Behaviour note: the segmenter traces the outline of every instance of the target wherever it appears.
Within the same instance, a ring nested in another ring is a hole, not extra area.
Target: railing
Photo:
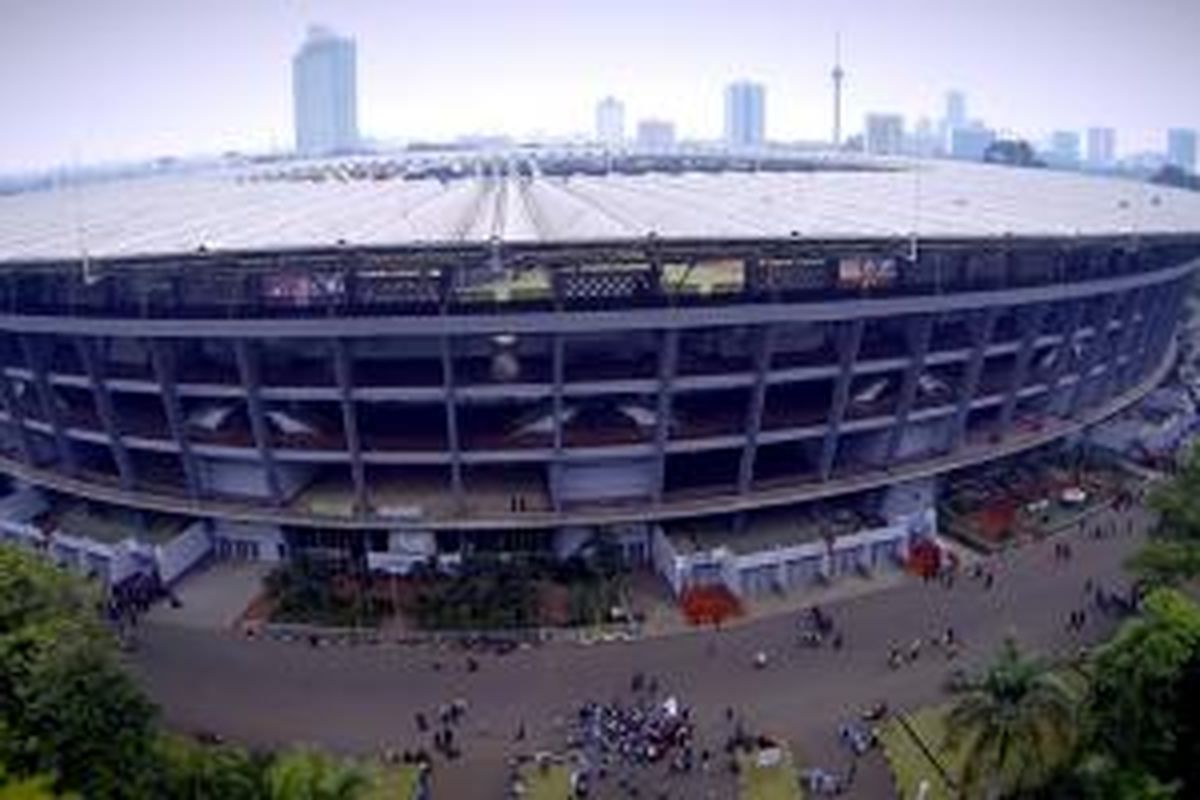
[[[508,246],[499,257],[487,247],[429,248],[383,253],[338,250],[289,253],[199,254],[174,258],[92,263],[86,276],[77,262],[4,267],[0,272],[0,310],[15,315],[171,319],[480,314],[556,310],[590,311],[648,307],[691,307],[751,303],[808,302],[946,294],[1053,285],[1139,274],[1178,265],[1200,256],[1200,236],[1142,235],[1134,242],[1129,237],[925,241],[914,252],[908,240],[825,242],[799,240],[682,242],[645,241],[565,246]],[[663,264],[692,264],[719,261],[730,279],[705,283],[663,280]],[[372,266],[372,258],[388,258],[387,267]],[[539,281],[521,279],[536,272]]]

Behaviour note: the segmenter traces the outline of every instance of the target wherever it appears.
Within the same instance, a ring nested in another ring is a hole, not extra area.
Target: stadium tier
[[[1200,250],[1200,194],[1075,174],[940,162],[881,161],[809,156],[746,157],[520,150],[502,154],[439,153],[315,162],[284,162],[73,185],[0,197],[0,470],[60,494],[207,519],[345,532],[427,531],[519,534],[683,520],[790,505],[920,479],[1050,442],[1105,418],[1148,392],[1171,364],[1174,334]]]

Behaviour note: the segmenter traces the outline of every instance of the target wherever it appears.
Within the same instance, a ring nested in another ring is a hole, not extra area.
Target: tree
[[[1018,139],[1002,140],[994,141],[988,146],[983,155],[983,160],[988,163],[1000,164],[1021,167],[1044,167],[1045,163],[1037,158],[1031,145],[1026,141]]]
[[[1169,164],[1163,166],[1150,178],[1150,182],[1155,184],[1194,190],[1200,190],[1200,176],[1190,174],[1177,165]]]
[[[25,778],[19,778],[9,774],[0,764],[0,800],[75,800],[74,796],[56,795],[53,790],[54,778],[49,775],[41,775]]]
[[[270,761],[267,757],[255,756],[239,748],[227,746],[205,746],[184,738],[175,736],[162,736],[157,746],[160,774],[157,795],[175,800],[259,800],[265,793],[265,774]]]
[[[30,553],[0,545],[0,800],[53,800],[73,791],[90,800],[357,800],[373,785],[370,772],[314,752],[298,751],[273,758],[253,755],[234,747],[205,747],[182,738],[163,736],[156,727],[156,712],[119,662],[113,637],[99,616],[100,597],[94,588]]]
[[[1200,576],[1200,450],[1193,450],[1185,460],[1180,470],[1171,480],[1156,487],[1150,496],[1150,506],[1160,515],[1153,538],[1126,565],[1138,578],[1153,586],[1175,586]]]
[[[1158,589],[1149,594],[1143,604],[1143,616],[1124,625],[1115,637],[1097,653],[1090,701],[1098,741],[1122,766],[1143,767],[1161,779],[1182,778],[1188,791],[1200,791],[1200,725],[1195,718],[1195,709],[1200,707],[1200,608],[1181,593],[1170,589]]]
[[[1174,539],[1158,539],[1147,542],[1127,563],[1127,568],[1143,583],[1152,587],[1166,587],[1177,586],[1200,575],[1200,542]]]
[[[1063,787],[1054,787],[1060,791],[1052,791],[1046,796],[1055,798],[1065,796],[1082,798],[1086,800],[1109,800],[1114,797],[1123,800],[1174,800],[1178,795],[1178,782],[1166,783],[1141,767],[1123,767],[1110,756],[1101,754],[1086,755]]]
[[[1040,661],[1024,656],[1013,639],[1007,639],[996,660],[979,679],[972,681],[959,697],[948,714],[945,747],[963,760],[962,786],[965,796],[992,798],[1035,789],[1045,783],[1071,757],[1076,739],[1077,705],[1075,696],[1060,677],[1051,672]]]
[[[302,749],[279,755],[266,773],[266,800],[356,800],[364,796],[373,783],[368,772],[356,766],[337,761],[323,754],[314,751]]]
[[[89,798],[138,798],[148,796],[153,773],[154,710],[120,666],[112,639],[97,614],[98,594],[81,581],[58,570],[34,554],[0,546],[0,731],[0,760],[18,774],[54,774],[58,790],[74,790]]]
[[[1177,474],[1169,481],[1159,484],[1152,492],[1149,499],[1150,505],[1159,515],[1157,533],[1163,537],[1200,542],[1200,447],[1188,454]]]

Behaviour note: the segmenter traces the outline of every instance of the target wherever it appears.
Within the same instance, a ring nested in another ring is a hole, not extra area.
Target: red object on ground
[[[742,606],[737,597],[724,585],[706,585],[686,588],[681,596],[681,607],[689,623],[694,625],[719,624],[742,613]]]
[[[910,571],[919,576],[928,578],[935,577],[941,568],[941,550],[932,542],[921,538],[911,546],[908,559],[908,567]]]

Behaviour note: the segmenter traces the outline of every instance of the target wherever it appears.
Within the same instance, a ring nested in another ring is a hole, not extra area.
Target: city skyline
[[[1039,16],[1033,32],[1008,24],[1005,15],[1035,6],[1023,1],[1002,13],[983,4],[906,3],[909,14],[896,16],[885,1],[823,17],[804,27],[801,46],[780,32],[816,7],[813,3],[784,4],[755,0],[742,11],[729,2],[690,3],[686,17],[671,3],[650,10],[631,5],[601,13],[585,6],[525,0],[502,12],[469,0],[403,14],[375,3],[347,7],[325,2],[241,4],[219,1],[200,8],[166,8],[141,0],[121,0],[104,6],[106,26],[89,6],[54,0],[40,4],[8,2],[2,60],[6,74],[34,77],[0,83],[0,104],[23,110],[23,124],[0,133],[0,171],[15,171],[70,164],[237,151],[287,150],[292,140],[288,65],[309,24],[324,24],[355,40],[359,49],[360,133],[373,140],[450,139],[461,135],[570,136],[589,132],[596,99],[611,94],[623,101],[628,119],[671,119],[681,139],[721,139],[723,86],[741,76],[765,85],[772,99],[765,137],[770,141],[828,140],[832,123],[829,80],[835,31],[840,31],[846,80],[843,117],[848,137],[868,112],[901,111],[908,121],[939,117],[946,90],[964,89],[973,115],[1039,143],[1055,130],[1114,127],[1120,155],[1145,150],[1162,151],[1168,128],[1199,128],[1200,119],[1185,82],[1171,79],[1200,71],[1200,55],[1186,47],[1187,19],[1200,20],[1200,9],[1172,0],[1142,4],[1136,11],[1121,4],[1069,1]],[[471,12],[480,24],[464,28],[455,13]],[[1001,56],[1020,45],[1019,63]],[[221,58],[213,56],[212,39],[222,39]],[[422,36],[406,35],[419,22]],[[1054,56],[1071,51],[1069,64]]]

